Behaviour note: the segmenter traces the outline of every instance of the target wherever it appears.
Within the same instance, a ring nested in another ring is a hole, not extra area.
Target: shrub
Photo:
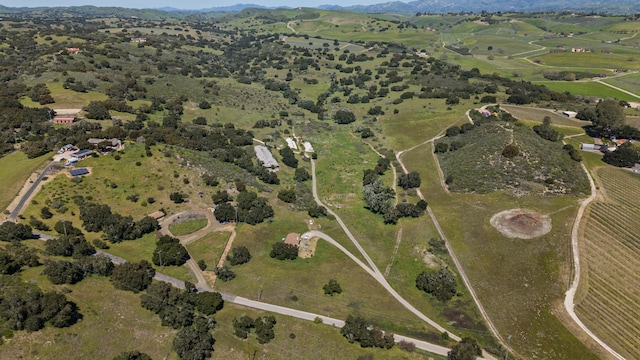
[[[519,149],[516,145],[512,144],[508,144],[503,148],[502,153],[502,155],[507,158],[513,158],[519,154]]]

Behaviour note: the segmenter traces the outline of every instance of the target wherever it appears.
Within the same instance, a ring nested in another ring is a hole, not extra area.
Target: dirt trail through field
[[[508,347],[507,343],[497,330],[481,303],[471,284],[471,283],[447,238],[430,206],[428,206],[427,211],[432,221],[438,232],[441,239],[445,241],[445,245],[454,264],[464,283],[481,314],[492,334],[499,341],[503,347]],[[408,173],[408,170],[402,162],[401,158],[404,153],[411,151],[425,144],[431,143],[431,148],[436,140],[445,136],[441,134],[414,146],[408,149],[400,151],[395,155],[402,168],[404,173]],[[420,189],[417,189],[417,193],[420,198],[424,200],[424,197]],[[490,357],[490,355],[483,351],[483,356]],[[442,181],[443,189],[447,189]],[[512,349],[511,352],[515,353]]]

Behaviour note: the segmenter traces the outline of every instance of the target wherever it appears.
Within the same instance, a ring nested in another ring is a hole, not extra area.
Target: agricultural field
[[[537,81],[536,84],[544,85],[546,87],[555,91],[562,92],[567,91],[573,94],[589,97],[608,98],[630,101],[638,101],[638,98],[632,95],[620,91],[597,82],[577,82],[555,81]]]
[[[640,281],[637,270],[640,266],[640,258],[638,250],[638,229],[637,215],[640,211],[640,176],[626,170],[601,167],[594,171],[599,189],[599,195],[589,208],[580,230],[580,251],[583,263],[581,275],[581,280],[576,299],[576,311],[580,319],[602,339],[622,355],[628,358],[640,358],[640,347],[636,339],[640,338],[640,314],[636,314],[640,308]]]

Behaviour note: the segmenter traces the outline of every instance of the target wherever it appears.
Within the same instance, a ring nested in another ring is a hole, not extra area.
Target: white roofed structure
[[[292,149],[293,150],[297,150],[297,145],[294,139],[289,137],[288,137],[284,140],[286,140],[288,147]]]
[[[262,145],[257,145],[253,147],[257,157],[264,167],[269,168],[275,169],[279,168],[279,165],[268,148]]]
[[[311,142],[303,142],[304,150],[306,152],[313,153],[314,151],[314,149],[310,143]]]

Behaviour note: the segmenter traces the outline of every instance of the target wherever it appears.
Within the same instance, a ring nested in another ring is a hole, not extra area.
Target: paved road
[[[310,321],[320,318],[324,324],[340,328],[345,324],[343,320],[329,317],[322,315],[281,306],[253,300],[237,296],[227,293],[220,292],[224,301],[235,304],[297,318]],[[399,335],[395,335],[394,339],[396,342],[403,341],[411,342],[415,344],[417,348],[430,352],[446,356],[450,349],[441,346],[417,339]],[[156,271],[154,278],[155,280],[167,282],[173,286],[181,289],[185,289],[185,282]],[[127,261],[122,258],[100,250],[97,250],[96,254],[107,256],[114,264],[122,264]],[[322,238],[332,243],[348,254],[348,251],[334,240],[322,233],[318,232],[309,232],[314,236],[325,236]],[[49,240],[55,237],[46,234],[38,233],[34,233],[42,240]],[[199,291],[214,292],[205,283],[205,286],[196,286]],[[360,265],[366,267],[366,265],[359,260]],[[372,273],[370,268],[368,272]]]
[[[16,206],[11,212],[7,220],[10,221],[15,221],[22,209],[26,202],[37,188],[40,183],[43,179],[48,173],[55,163],[56,162],[52,162],[48,164],[38,176],[31,186],[25,193],[22,197],[19,202]]]

